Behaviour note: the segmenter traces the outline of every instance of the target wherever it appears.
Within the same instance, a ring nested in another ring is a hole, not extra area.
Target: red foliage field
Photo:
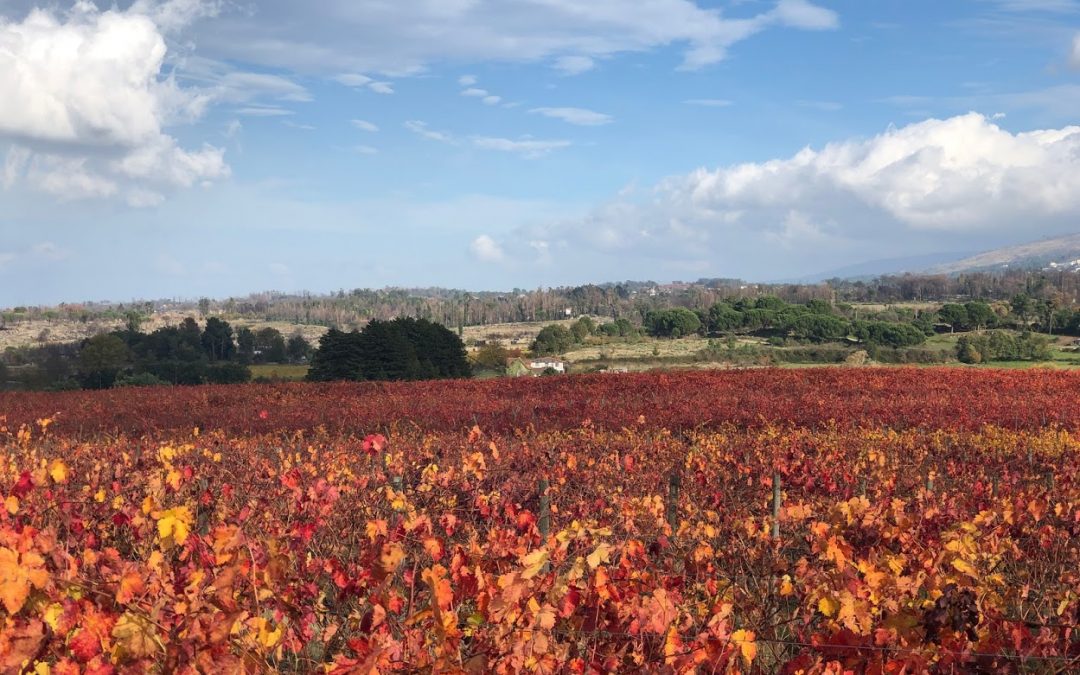
[[[976,429],[988,424],[1017,429],[1036,429],[1052,425],[1074,428],[1080,423],[1080,378],[1067,371],[1046,371],[889,368],[856,370],[827,368],[804,370],[750,370],[411,383],[295,384],[136,389],[132,388],[93,392],[0,394],[0,409],[12,426],[52,417],[55,430],[66,435],[104,433],[143,434],[199,428],[240,434],[322,429],[338,432],[366,433],[413,426],[431,431],[461,431],[477,425],[486,430],[504,432],[529,428],[543,430],[575,428],[585,420],[606,430],[634,426],[643,415],[649,427],[674,430],[716,427],[727,423],[756,428],[765,423],[817,426],[833,422],[839,425]]]
[[[298,385],[136,390],[0,397],[0,630],[0,672],[76,673],[195,672],[422,672],[1065,673],[1080,670],[1080,480],[1077,379],[1055,372],[854,369],[673,374],[388,385]]]

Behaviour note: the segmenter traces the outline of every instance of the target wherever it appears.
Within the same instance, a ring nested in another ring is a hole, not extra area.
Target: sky
[[[391,286],[503,290],[631,279],[665,281],[732,276],[754,281],[801,277],[875,260],[983,250],[1080,230],[1080,0],[322,0],[303,4],[294,0],[0,0],[0,306],[145,298],[225,297],[266,290],[322,292]]]

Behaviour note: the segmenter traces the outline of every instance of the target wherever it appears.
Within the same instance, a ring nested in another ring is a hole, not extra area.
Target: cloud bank
[[[287,0],[259,0],[252,14],[224,11],[217,20],[208,23],[199,43],[220,58],[308,72],[379,73],[390,77],[419,72],[432,63],[497,61],[546,62],[569,76],[590,70],[598,59],[625,52],[639,52],[670,45],[683,47],[685,68],[700,68],[722,60],[731,46],[765,30],[778,27],[806,30],[830,30],[840,25],[836,13],[805,0],[780,0],[754,13],[746,7],[724,12],[692,0],[638,0],[629,12],[624,0],[541,0],[533,2],[507,2],[503,0],[423,0],[390,3],[385,0],[327,0],[317,3],[298,3]]]
[[[751,253],[760,261],[766,250],[787,251],[802,259],[840,249],[850,251],[891,241],[909,241],[926,234],[939,241],[1022,231],[1035,222],[1045,229],[1073,227],[1080,221],[1080,126],[1011,134],[983,115],[973,113],[942,120],[929,120],[901,128],[892,128],[872,138],[834,142],[819,150],[807,148],[788,158],[708,170],[702,169],[666,179],[645,192],[631,191],[579,218],[520,230],[497,244],[506,251],[525,251],[538,240],[548,249],[710,262],[736,261]]]

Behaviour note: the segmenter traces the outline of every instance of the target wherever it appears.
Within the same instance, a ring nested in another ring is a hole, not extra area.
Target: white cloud
[[[157,2],[139,1],[127,11],[111,10],[101,12],[90,2],[79,2],[64,15],[36,8],[20,21],[0,20],[0,124],[0,140],[6,139],[19,149],[9,153],[3,183],[9,188],[21,182],[65,200],[121,196],[138,203],[141,192],[184,186],[229,175],[221,150],[208,146],[196,151],[185,151],[163,130],[168,124],[198,117],[212,97],[204,92],[183,89],[161,72],[167,50],[163,32],[180,29],[182,23],[215,13],[216,5],[188,0]]]
[[[489,92],[483,89],[474,87],[471,87],[466,89],[461,92],[461,96],[468,97],[482,98],[488,96]]]
[[[377,94],[390,95],[395,93],[391,83],[383,81],[377,81],[368,76],[356,73],[346,73],[333,76],[333,80],[345,86],[356,89],[367,89]]]
[[[487,234],[479,236],[472,241],[470,245],[470,251],[475,258],[484,262],[501,262],[506,258],[505,253],[496,241]]]
[[[838,25],[837,14],[804,0],[781,0],[759,10],[748,4],[723,10],[706,6],[702,0],[641,0],[628,12],[625,0],[547,0],[532,2],[507,2],[503,0],[477,0],[390,2],[383,0],[327,0],[317,3],[297,3],[291,0],[259,0],[254,13],[230,6],[215,21],[203,23],[199,44],[220,59],[316,73],[380,73],[390,75],[420,72],[432,63],[472,63],[484,61],[553,62],[558,69],[581,72],[587,61],[628,52],[641,52],[673,45],[684,50],[686,67],[702,67],[722,60],[731,46],[765,30],[777,27],[814,30],[831,29]]]
[[[379,126],[365,120],[355,119],[350,122],[356,128],[368,132],[379,132]]]
[[[332,79],[348,87],[357,88],[365,87],[373,81],[372,78],[359,74],[339,74]]]
[[[1080,126],[1013,134],[981,115],[973,113],[943,120],[930,120],[890,130],[869,139],[834,142],[818,150],[807,148],[788,158],[708,170],[702,169],[666,179],[648,191],[622,195],[581,218],[520,230],[512,243],[501,242],[506,250],[523,250],[527,241],[561,242],[579,251],[635,253],[645,257],[712,259],[736,266],[756,255],[759,265],[769,265],[763,253],[772,243],[789,247],[800,264],[817,257],[864,250],[865,260],[880,256],[881,245],[907,245],[923,236],[940,247],[961,245],[975,235],[1032,237],[1032,222],[1044,233],[1074,230],[1080,219]]]
[[[482,98],[483,103],[487,105],[495,105],[499,104],[503,99],[499,96],[493,95],[489,95]]]
[[[264,97],[281,101],[300,102],[309,102],[314,99],[306,88],[287,78],[271,74],[236,71],[225,73],[218,81],[218,91],[214,97],[229,102],[242,102]]]
[[[1024,12],[1075,13],[1080,12],[1080,4],[1075,0],[991,0],[1000,10],[1015,12]]]
[[[459,84],[464,87],[469,87],[475,85],[478,81],[477,77],[472,75],[462,75],[458,80]]]
[[[411,120],[404,123],[405,128],[414,133],[426,139],[446,143],[454,143],[453,137],[446,133],[433,130],[430,129],[427,123],[422,121]]]
[[[690,99],[685,101],[685,104],[706,107],[728,107],[733,105],[733,101],[725,99],[719,99],[708,98],[704,99]]]
[[[787,26],[809,30],[831,30],[839,27],[839,21],[835,12],[812,4],[806,0],[781,0],[771,15],[780,23]]]
[[[294,111],[277,106],[269,105],[252,105],[236,109],[233,112],[238,115],[250,117],[281,117],[295,115]]]
[[[596,64],[594,59],[584,56],[566,56],[556,59],[554,67],[565,75],[570,76],[578,75],[589,71],[595,68]]]
[[[163,1],[147,0],[136,0],[130,8],[130,12],[145,14],[160,28],[166,32],[172,32],[180,30],[201,19],[216,16],[220,13],[223,5],[223,0],[167,0]]]
[[[569,107],[562,107],[556,108],[544,107],[530,110],[530,112],[561,120],[570,124],[582,126],[597,126],[609,124],[615,120],[612,116],[585,109]]]
[[[358,145],[353,147],[353,151],[359,154],[368,155],[373,155],[378,154],[378,149],[371,146],[363,145]]]
[[[1071,53],[1070,56],[1070,64],[1073,68],[1080,69],[1080,33],[1077,33],[1073,40]]]
[[[572,142],[563,140],[540,140],[529,138],[523,138],[518,140],[490,137],[473,137],[472,142],[478,148],[518,154],[528,159],[543,157],[553,151],[571,146]]]
[[[412,120],[404,124],[405,128],[423,138],[451,145],[461,145],[467,143],[476,148],[515,154],[527,159],[534,159],[542,157],[556,150],[568,147],[572,145],[571,141],[559,140],[540,140],[527,136],[517,139],[482,136],[472,136],[467,139],[459,138],[450,133],[431,129],[427,123],[422,121]]]

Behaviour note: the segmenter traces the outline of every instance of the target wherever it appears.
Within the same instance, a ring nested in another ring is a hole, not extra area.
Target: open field
[[[468,326],[464,327],[462,336],[466,343],[479,342],[497,342],[508,348],[527,349],[544,327],[554,324],[561,325],[568,328],[578,319],[576,318],[557,321],[550,321],[492,324],[480,326]],[[610,320],[601,317],[592,317],[598,324]]]
[[[250,366],[253,378],[264,378],[280,380],[299,381],[304,380],[310,367],[306,365],[284,364],[258,364]]]
[[[124,328],[124,321],[90,321],[86,323],[70,320],[41,321],[9,323],[0,333],[0,352],[10,347],[16,348],[46,344],[60,344],[77,342],[95,335]],[[277,330],[287,338],[298,332],[314,345],[327,329],[322,326],[299,325],[287,322],[253,322],[242,320],[228,320],[234,329],[246,327],[256,330],[269,327]],[[156,329],[180,324],[190,314],[174,313],[156,313],[147,319],[139,328],[144,332],[151,332]],[[205,321],[195,316],[201,326]]]
[[[1080,405],[1080,382],[1066,372],[881,368],[752,371],[361,385],[254,385],[0,396],[0,479],[8,494],[0,514],[0,569],[3,575],[0,669],[36,672],[144,672],[155,667],[177,672],[676,672],[1074,672],[1080,650],[1068,626],[1080,621]]]

